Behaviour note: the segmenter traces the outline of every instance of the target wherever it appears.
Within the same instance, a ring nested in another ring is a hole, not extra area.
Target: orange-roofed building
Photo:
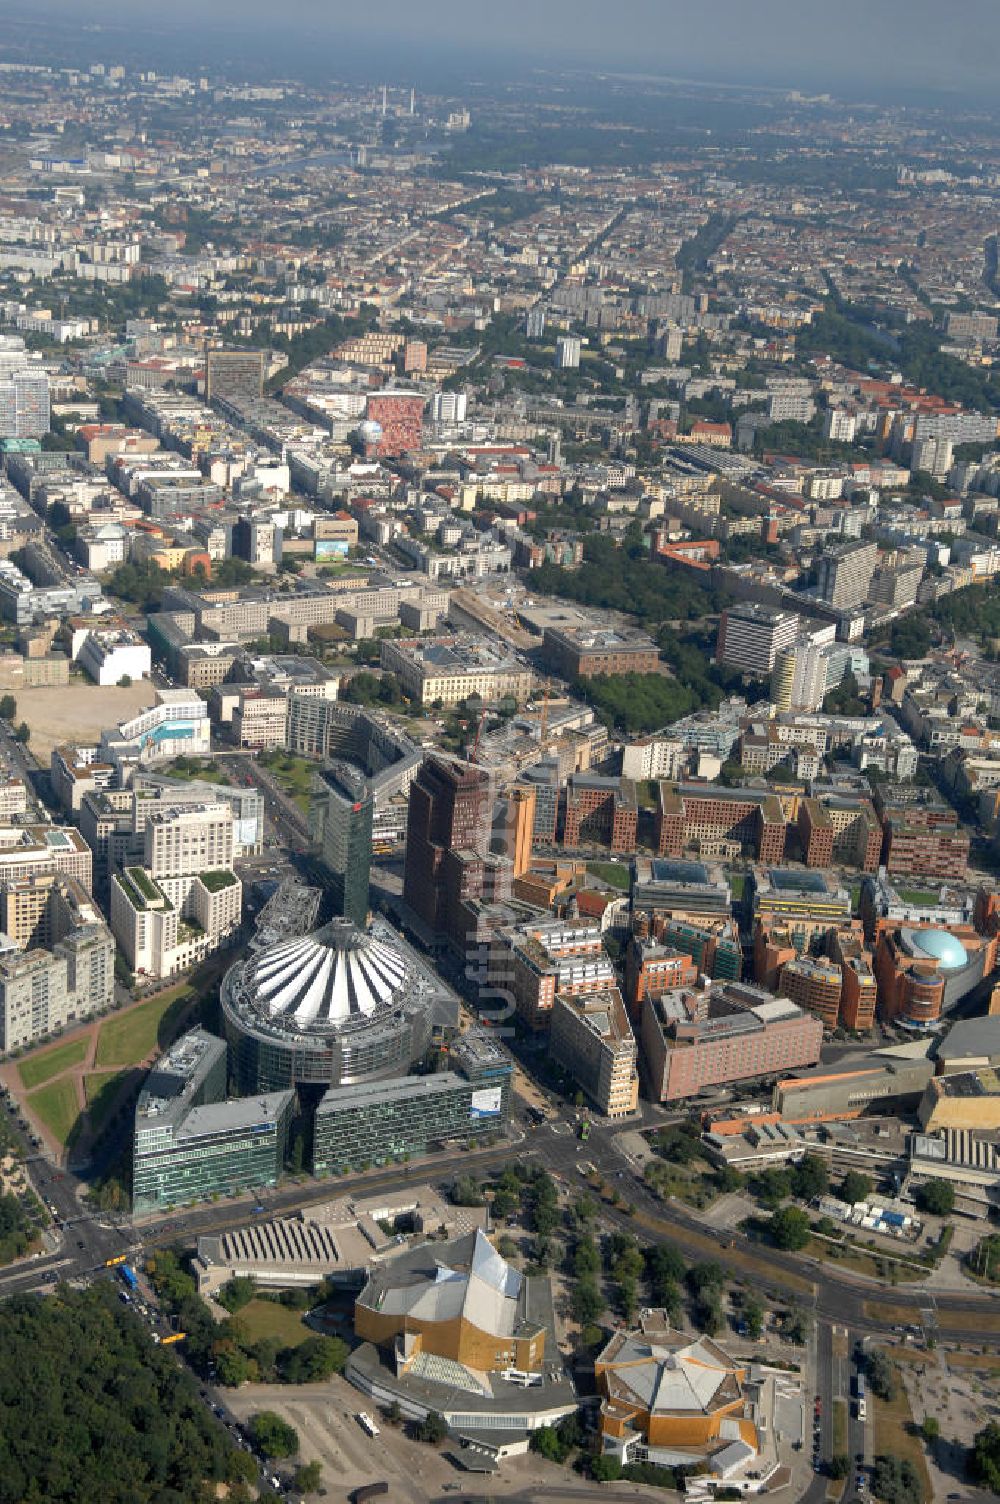
[[[748,1367],[733,1359],[720,1344],[704,1335],[691,1341],[669,1327],[663,1312],[651,1311],[645,1314],[637,1331],[617,1331],[595,1361],[595,1377],[602,1400],[599,1422],[602,1453],[615,1456],[624,1464],[640,1459],[664,1466],[696,1466],[707,1463],[709,1472],[730,1478],[754,1461],[760,1450],[758,1385],[751,1383]]]

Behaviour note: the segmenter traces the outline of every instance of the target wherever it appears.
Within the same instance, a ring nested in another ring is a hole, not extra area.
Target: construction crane
[[[550,690],[550,680],[547,676],[544,681],[542,704],[540,723],[540,733],[539,738],[540,750],[544,751],[544,746],[548,723],[548,706]]]
[[[486,717],[486,707],[484,706],[481,712],[473,744],[468,758],[469,762],[474,764],[476,762],[478,749]]]

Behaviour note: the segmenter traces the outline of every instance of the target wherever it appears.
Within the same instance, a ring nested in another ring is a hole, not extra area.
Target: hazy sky
[[[218,33],[231,25],[239,39],[236,50],[255,49],[270,35],[278,67],[301,41],[304,61],[329,52],[332,69],[338,56],[379,60],[394,72],[462,54],[492,73],[513,60],[521,63],[584,62],[605,68],[809,86],[824,81],[850,92],[883,84],[889,91],[923,86],[991,93],[1000,73],[1000,0],[697,0],[378,0],[373,4],[331,0],[131,0],[0,0],[0,14],[64,17],[71,26],[100,21],[141,35],[190,26],[191,57],[197,57],[198,27]]]

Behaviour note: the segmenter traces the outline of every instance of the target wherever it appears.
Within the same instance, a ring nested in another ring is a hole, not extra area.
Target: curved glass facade
[[[398,986],[371,1012],[337,1019],[327,1014],[304,1023],[292,1013],[276,1013],[257,986],[256,969],[261,959],[252,955],[238,961],[225,975],[221,990],[223,1020],[237,1089],[242,1095],[302,1086],[339,1087],[406,1074],[413,1063],[425,1053],[431,1039],[437,995],[422,967],[411,964],[406,948],[400,946]],[[332,943],[342,942],[344,921],[340,921]],[[326,929],[313,937],[317,943],[329,943]],[[354,930],[352,940],[364,942],[364,937]]]

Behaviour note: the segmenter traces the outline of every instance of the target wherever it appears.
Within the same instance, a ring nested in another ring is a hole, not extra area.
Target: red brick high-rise
[[[472,895],[467,887],[489,851],[491,804],[489,776],[474,766],[432,755],[425,760],[410,787],[406,852],[403,882],[403,899],[422,921],[437,934],[451,933],[460,902]]]

